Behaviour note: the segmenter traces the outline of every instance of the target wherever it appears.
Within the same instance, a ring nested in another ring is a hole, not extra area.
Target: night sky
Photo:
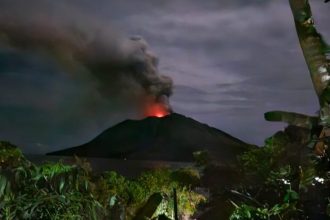
[[[185,115],[218,128],[247,142],[261,145],[266,137],[283,128],[284,124],[266,122],[263,118],[264,112],[274,110],[284,110],[316,115],[318,104],[296,34],[288,1],[284,0],[221,0],[141,0],[93,1],[87,0],[29,1],[28,6],[24,0],[0,0],[0,13],[6,13],[13,17],[19,17],[22,21],[42,19],[44,23],[60,20],[65,23],[74,20],[82,27],[92,19],[101,29],[116,35],[116,39],[126,39],[137,35],[142,36],[159,59],[159,72],[172,78],[174,87],[170,102],[174,111]],[[3,40],[0,44],[0,139],[9,141],[20,146],[26,153],[42,153],[85,143],[107,128],[127,118],[139,118],[134,102],[128,98],[123,98],[119,101],[111,96],[108,100],[96,90],[88,77],[81,75],[77,77],[66,73],[52,57],[36,51],[24,51],[11,48]],[[320,0],[310,0],[317,28],[330,43],[330,4],[325,4]],[[115,82],[108,82],[110,88]],[[108,39],[114,44],[114,39]]]

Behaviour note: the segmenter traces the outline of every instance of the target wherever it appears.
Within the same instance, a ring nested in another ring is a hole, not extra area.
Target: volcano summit
[[[248,149],[250,145],[239,140],[222,131],[192,119],[176,113],[172,113],[163,117],[150,117],[140,120],[126,120],[106,130],[89,142],[83,145],[49,153],[47,155],[61,155],[70,156],[74,155],[86,157],[98,157],[139,160],[156,160],[179,161],[193,161],[193,152],[198,151],[207,151],[212,159],[224,163],[235,161],[238,155]]]

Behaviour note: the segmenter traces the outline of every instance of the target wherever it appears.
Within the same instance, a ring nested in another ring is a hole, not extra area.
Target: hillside
[[[222,131],[177,113],[174,113],[161,118],[150,117],[140,120],[126,120],[106,130],[89,142],[83,145],[49,153],[49,155],[74,155],[91,157],[121,158],[143,160],[160,160],[183,161],[193,161],[193,152],[203,150],[207,151],[212,158],[221,162],[231,162],[236,159],[237,155],[245,151],[249,145],[237,139]]]

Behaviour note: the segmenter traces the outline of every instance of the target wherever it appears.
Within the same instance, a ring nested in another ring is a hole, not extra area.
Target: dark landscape
[[[142,120],[126,120],[106,130],[89,142],[83,145],[50,153],[47,155],[59,155],[72,156],[74,155],[86,157],[99,157],[135,160],[154,160],[190,162],[194,161],[193,153],[199,151],[206,151],[214,162],[219,162],[223,164],[232,164],[236,162],[237,156],[250,148],[248,144],[217,129],[196,121],[192,119],[176,113],[172,113],[163,117],[149,117]]]
[[[1,0],[0,5],[0,219],[10,220],[244,220],[330,220],[330,53],[328,19],[324,8],[330,11],[328,1],[289,0],[285,2],[229,0],[220,1],[176,0],[160,1],[63,1],[33,0],[27,5],[25,0]],[[141,35],[125,36],[132,32],[142,34],[166,62],[162,64]],[[259,123],[257,115],[270,124]],[[271,126],[276,122],[281,122],[281,126]]]

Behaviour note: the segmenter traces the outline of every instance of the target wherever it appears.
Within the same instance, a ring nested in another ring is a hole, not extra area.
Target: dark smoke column
[[[171,113],[171,108],[168,101],[171,94],[173,84],[171,78],[159,74],[157,66],[158,60],[156,56],[149,51],[147,43],[140,37],[133,37],[129,39],[124,39],[107,28],[96,23],[86,22],[81,18],[79,18],[79,24],[72,21],[57,21],[53,19],[44,19],[41,21],[37,19],[27,19],[17,18],[8,14],[7,16],[0,16],[0,45],[13,48],[19,51],[29,52],[49,56],[58,61],[59,65],[74,77],[88,79],[88,81],[102,97],[112,103],[125,103],[126,106],[132,106],[141,112],[145,116],[163,116]],[[47,24],[43,21],[47,20]]]
[[[136,66],[136,72],[143,72],[142,77],[137,78],[143,86],[147,93],[143,108],[144,116],[151,116],[162,117],[172,113],[172,109],[169,102],[169,98],[172,93],[173,82],[171,78],[163,75],[159,74],[158,69],[158,59],[152,52],[148,50],[148,46],[145,40],[138,36],[135,36],[130,39],[138,44],[141,50],[141,58],[140,63],[138,62]],[[140,73],[136,75],[141,76]]]

